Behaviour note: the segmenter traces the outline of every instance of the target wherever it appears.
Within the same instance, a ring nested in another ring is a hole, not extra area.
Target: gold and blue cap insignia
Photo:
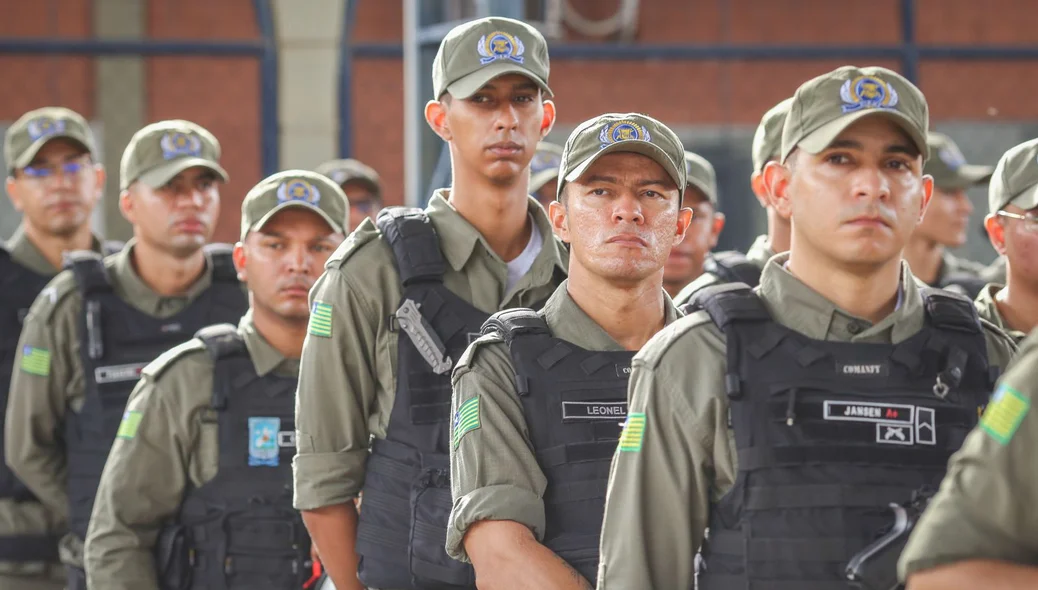
[[[224,183],[229,179],[228,174],[220,164],[221,150],[219,142],[211,132],[196,123],[184,120],[167,120],[148,125],[134,134],[123,154],[120,169],[120,188],[124,190],[135,181],[139,181],[151,187],[161,187],[187,168],[199,166],[212,170]]]
[[[959,148],[951,138],[946,135],[931,131],[928,135],[928,144],[931,156],[924,166],[923,173],[933,176],[936,188],[947,191],[953,191],[968,188],[986,182],[992,175],[994,167],[990,166],[969,164]]]
[[[455,98],[462,99],[470,96],[496,77],[508,74],[520,74],[530,79],[549,97],[552,93],[548,85],[549,63],[547,44],[542,34],[533,27],[521,21],[500,17],[490,17],[467,22],[453,28],[444,38],[434,59],[432,73],[435,99],[448,92]]]
[[[796,147],[811,153],[818,153],[825,149],[849,126],[865,116],[884,116],[902,128],[916,145],[925,161],[930,157],[927,141],[929,116],[927,102],[920,89],[896,72],[882,67],[866,67],[845,66],[810,80],[799,87],[793,97],[783,128],[781,146],[781,161],[785,161]]]
[[[277,173],[264,179],[251,189],[243,200],[241,212],[241,231],[240,238],[243,242],[249,232],[259,230],[281,210],[292,207],[306,208],[322,217],[329,225],[334,233],[345,233],[343,229],[349,227],[349,208],[346,196],[338,184],[326,176],[315,172],[300,170],[289,170]]]
[[[1038,139],[1032,139],[1008,150],[999,161],[992,175],[989,187],[989,213],[994,214],[1009,205],[1013,205],[1029,211],[1038,207]]]
[[[95,161],[99,161],[99,154],[94,136],[86,120],[76,112],[63,107],[44,107],[24,114],[9,127],[4,138],[4,158],[10,170],[23,168],[29,165],[42,147],[52,140],[60,138],[67,139],[79,144],[89,152]]]
[[[683,191],[687,181],[684,147],[676,134],[660,121],[639,113],[609,113],[591,119],[580,124],[570,135],[563,149],[556,198],[560,198],[565,183],[575,181],[599,158],[606,154],[616,152],[631,152],[647,156],[660,164],[679,188]]]

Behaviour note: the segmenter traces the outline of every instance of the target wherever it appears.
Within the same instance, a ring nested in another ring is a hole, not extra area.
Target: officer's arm
[[[369,444],[368,417],[373,414],[378,385],[375,374],[376,335],[387,314],[378,309],[376,304],[361,296],[342,270],[328,269],[311,291],[311,304],[324,306],[331,318],[328,324],[311,322],[301,358],[296,410],[297,452],[293,462],[295,508],[299,509],[322,558],[322,563],[339,589],[361,588],[356,578],[357,557],[355,551],[357,514],[352,503],[361,490]]]
[[[48,287],[37,298],[25,320],[15,357],[4,431],[5,459],[13,471],[48,509],[65,521],[68,515],[68,498],[66,489],[67,465],[62,432],[67,404],[67,387],[79,362],[72,354],[72,344],[77,337],[76,322],[79,306],[72,294],[56,302],[53,288]]]
[[[1031,590],[1038,587],[1038,568],[991,560],[971,560],[919,572],[911,576],[906,590],[975,590],[979,588],[986,590]]]
[[[464,539],[465,548],[476,570],[478,587],[483,590],[593,590],[593,585],[565,561],[539,542],[527,526],[514,521],[498,520],[483,520],[469,527]]]
[[[158,584],[153,551],[163,525],[175,516],[187,484],[187,465],[195,448],[189,420],[198,420],[198,414],[185,411],[176,397],[158,387],[150,377],[146,376],[136,386],[102,474],[93,509],[84,550],[84,561],[89,587],[110,590],[157,590]]]

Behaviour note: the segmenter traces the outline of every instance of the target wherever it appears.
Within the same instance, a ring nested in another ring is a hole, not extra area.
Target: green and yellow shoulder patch
[[[619,451],[624,452],[638,452],[642,449],[643,437],[646,426],[646,413],[630,413],[627,418],[619,442]]]
[[[45,377],[49,375],[51,360],[51,354],[49,350],[28,345],[25,345],[22,350],[22,355],[20,365],[21,370],[27,373]]]
[[[464,435],[481,427],[480,416],[480,395],[476,396],[467,400],[461,404],[455,414],[452,430],[453,447],[457,448],[461,439]]]
[[[1003,445],[1008,444],[1014,435],[1030,408],[1030,399],[1009,386],[1002,385],[997,391],[988,405],[980,422],[981,428],[999,443]]]
[[[332,336],[332,317],[333,309],[331,304],[319,301],[314,301],[311,311],[308,330],[311,335],[329,338]]]
[[[117,433],[117,438],[125,439],[129,440],[135,438],[142,418],[142,413],[138,411],[125,411]]]

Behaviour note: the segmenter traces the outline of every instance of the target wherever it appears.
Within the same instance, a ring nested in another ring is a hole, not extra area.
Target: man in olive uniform
[[[955,142],[944,134],[931,132],[927,138],[931,156],[925,164],[924,172],[934,178],[934,196],[905,249],[904,256],[914,275],[928,285],[945,288],[955,286],[958,291],[975,298],[984,282],[979,276],[985,266],[953,255],[946,249],[959,247],[966,243],[970,227],[969,223],[973,207],[965,190],[988,182],[994,168],[990,166],[968,164]]]
[[[1034,468],[1034,452],[1038,444],[1038,409],[1033,407],[1038,397],[1038,330],[1023,341],[1015,363],[1003,377],[977,428],[970,434],[960,451],[954,455],[940,489],[915,527],[900,560],[899,571],[909,590],[973,590],[978,589],[1029,590],[1038,586],[1038,522],[1034,508],[1038,498],[1038,473]]]
[[[70,534],[61,540],[61,560],[68,566],[70,590],[83,589],[82,550],[96,487],[130,392],[144,366],[167,349],[186,340],[201,327],[223,321],[238,321],[246,304],[228,251],[204,247],[214,231],[219,204],[219,186],[227,177],[219,163],[220,145],[208,131],[188,121],[172,120],[149,125],[136,133],[122,156],[120,210],[133,226],[134,237],[122,251],[103,260],[93,253],[77,252],[70,259],[67,270],[56,276],[31,306],[19,342],[6,417],[5,458],[13,471],[50,511],[69,521]]]
[[[512,19],[486,18],[458,25],[445,36],[433,64],[434,97],[426,106],[426,121],[450,147],[453,175],[452,189],[436,191],[425,210],[386,208],[375,224],[364,222],[333,255],[310,295],[314,310],[301,361],[296,422],[298,448],[294,463],[295,501],[320,552],[323,565],[339,590],[413,588],[412,584],[472,586],[471,567],[449,558],[443,549],[451,506],[449,484],[450,369],[492,312],[515,307],[538,307],[564,279],[567,256],[542,208],[528,193],[531,160],[538,142],[551,130],[555,112],[549,97],[547,44],[534,28]],[[411,533],[412,497],[434,524]],[[359,519],[352,500],[364,491]]]
[[[718,190],[715,169],[710,162],[698,154],[685,150],[684,158],[687,180],[683,201],[685,205],[692,209],[693,216],[683,240],[672,249],[664,267],[663,287],[671,297],[675,296],[687,285],[709,269],[720,270],[710,251],[716,246],[726,218],[718,206]],[[729,255],[744,257],[741,253],[720,252],[716,254],[723,258]]]
[[[383,198],[380,177],[374,169],[356,159],[340,159],[327,162],[318,167],[316,171],[330,178],[339,185],[349,199],[350,213],[350,224],[348,229],[351,233],[366,219],[375,220],[378,213],[383,207]]]
[[[758,236],[745,255],[734,252],[717,253],[710,261],[705,271],[681,290],[674,300],[676,305],[682,305],[688,302],[696,292],[708,286],[737,281],[753,286],[758,285],[760,273],[769,259],[777,253],[788,250],[790,238],[790,220],[783,217],[770,203],[763,172],[767,163],[779,159],[782,131],[791,100],[787,98],[766,112],[754,135],[752,146],[752,158],[754,170],[751,176],[751,187],[759,203],[766,210],[768,225],[767,234]]]
[[[928,106],[920,90],[898,74],[885,68],[845,66],[804,83],[795,93],[784,127],[780,160],[764,168],[775,208],[792,220],[791,250],[767,262],[758,291],[736,284],[709,288],[696,297],[700,310],[660,332],[635,356],[629,392],[630,412],[612,466],[603,528],[598,590],[693,587],[694,557],[710,527],[697,582],[701,590],[740,588],[846,588],[843,570],[848,561],[891,524],[887,503],[908,501],[916,488],[941,480],[948,457],[975,421],[993,386],[992,367],[1004,367],[1015,347],[1002,332],[980,320],[968,299],[936,289],[921,292],[900,254],[931,196],[932,180],[921,172],[927,153]]]
[[[203,329],[196,338],[167,352],[144,369],[132,395],[99,485],[85,548],[85,563],[90,588],[156,590],[164,583],[170,587],[213,588],[226,585],[299,590],[312,574],[307,566],[309,539],[287,491],[291,479],[290,460],[294,452],[293,411],[298,364],[309,316],[308,293],[330,255],[343,240],[349,212],[347,199],[337,184],[314,171],[289,170],[264,179],[247,194],[242,205],[241,241],[233,249],[238,276],[249,287],[250,307],[236,329],[228,323]],[[190,580],[185,586],[174,586],[177,579]],[[221,512],[228,516],[226,521],[212,516]]]
[[[559,167],[561,162],[562,147],[542,140],[538,145],[530,166],[531,171],[530,192],[546,209],[555,200],[558,186]]]
[[[454,372],[451,483],[454,504],[447,536],[448,555],[472,563],[482,588],[590,589],[596,576],[598,544],[610,460],[626,413],[627,381],[632,355],[654,334],[679,315],[662,286],[663,263],[688,226],[692,212],[680,206],[686,182],[681,142],[670,129],[648,116],[633,114],[606,114],[580,124],[570,136],[563,154],[558,200],[548,208],[553,227],[562,240],[570,244],[569,275],[538,313],[528,308],[495,313],[483,329],[488,334],[469,347]],[[550,354],[551,364],[538,364]]]
[[[974,301],[981,316],[1002,329],[1019,342],[1038,325],[1038,140],[1030,140],[1011,149],[1000,159],[989,186],[989,212],[984,221],[992,245],[1007,263],[1005,283],[988,283]]]
[[[8,129],[4,143],[4,154],[10,168],[6,183],[6,192],[22,216],[22,222],[6,245],[0,243],[0,412],[6,408],[16,347],[23,320],[36,296],[61,269],[64,253],[77,250],[102,251],[102,243],[90,230],[91,213],[101,198],[106,173],[99,160],[95,139],[86,121],[77,113],[61,107],[47,107],[26,113]],[[9,590],[59,590],[64,587],[64,571],[57,558],[58,537],[65,524],[55,513],[48,511],[14,475],[4,463],[0,462],[0,587]],[[0,433],[3,429],[3,418],[0,414]]]

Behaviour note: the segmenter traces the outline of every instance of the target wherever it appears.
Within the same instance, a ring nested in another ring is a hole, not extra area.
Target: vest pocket
[[[448,469],[433,467],[424,469],[416,481],[411,495],[411,509],[410,568],[417,587],[441,590],[449,588],[472,588],[475,583],[474,571],[470,565],[453,559],[446,554],[445,548],[447,527],[452,507],[452,502]]]
[[[172,524],[163,528],[158,537],[155,547],[155,556],[158,578],[162,590],[187,590],[191,587],[193,566],[192,560],[189,553],[186,527],[179,524]]]

